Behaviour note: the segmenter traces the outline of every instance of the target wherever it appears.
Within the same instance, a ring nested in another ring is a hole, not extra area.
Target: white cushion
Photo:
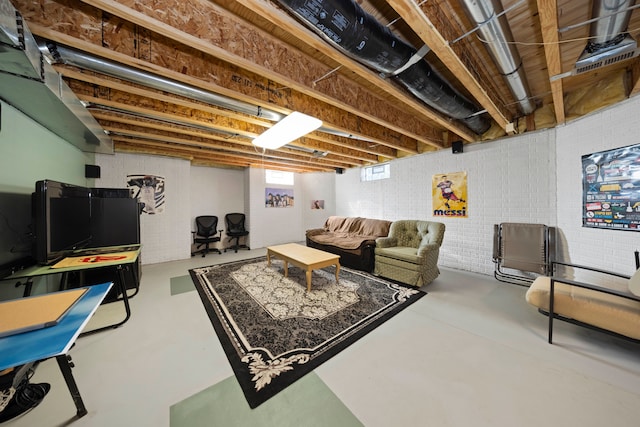
[[[634,294],[640,296],[640,269],[638,269],[631,277],[629,281],[629,291]]]

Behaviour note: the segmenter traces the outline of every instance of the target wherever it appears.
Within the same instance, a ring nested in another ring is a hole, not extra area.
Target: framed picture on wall
[[[583,205],[582,210],[582,227],[613,229],[632,231],[640,231],[640,144],[594,153],[582,156]]]
[[[467,174],[465,171],[442,174],[434,174],[432,178],[432,190],[433,216],[438,217],[456,217],[467,218]]]
[[[127,186],[130,190],[134,198],[137,198],[144,206],[142,212],[148,214],[160,214],[164,212],[165,206],[165,178],[157,175],[127,175]]]
[[[277,188],[271,188],[267,187],[265,190],[265,207],[270,208],[279,208],[294,207],[294,194],[293,189]]]

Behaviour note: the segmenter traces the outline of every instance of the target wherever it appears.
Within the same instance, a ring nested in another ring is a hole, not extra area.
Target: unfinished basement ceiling
[[[195,165],[226,167],[255,167],[307,172],[352,168],[451,147],[453,141],[484,141],[555,126],[636,95],[640,90],[640,59],[635,51],[583,72],[576,72],[575,65],[590,40],[602,40],[593,35],[592,12],[600,7],[602,15],[629,18],[615,23],[634,40],[640,37],[640,14],[633,1],[620,0],[613,16],[608,11],[611,1],[557,0],[425,0],[352,1],[338,0],[189,0],[11,0],[56,70],[112,140],[115,151],[160,155],[188,159]],[[252,146],[251,140],[291,111],[300,111],[323,120],[322,128],[277,150],[263,150]]]

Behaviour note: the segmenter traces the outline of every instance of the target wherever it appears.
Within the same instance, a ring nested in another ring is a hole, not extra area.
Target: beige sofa
[[[526,294],[526,301],[537,308],[542,313],[549,317],[548,330],[548,342],[552,343],[554,318],[595,329],[635,341],[640,340],[640,289],[637,285],[640,281],[640,269],[631,277],[598,269],[572,264],[557,262],[553,262],[554,270],[558,266],[563,266],[578,271],[585,269],[613,279],[618,276],[617,281],[628,280],[628,289],[618,290],[556,276],[541,276],[535,279]]]
[[[326,221],[323,228],[306,230],[306,245],[313,248],[340,255],[340,265],[369,272],[373,272],[375,239],[383,236],[387,236],[391,225],[391,221],[358,217],[329,216]]]
[[[374,274],[414,286],[418,287],[431,283],[440,273],[437,265],[440,247],[444,237],[445,225],[439,222],[415,220],[398,220],[391,224],[388,237],[376,238]]]

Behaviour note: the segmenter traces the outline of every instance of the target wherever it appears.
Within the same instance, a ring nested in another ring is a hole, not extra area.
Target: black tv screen
[[[67,256],[72,251],[86,246],[91,239],[91,192],[89,188],[67,184],[51,180],[37,181],[33,199],[33,217],[35,236],[34,256],[37,262],[44,265],[52,263]]]

